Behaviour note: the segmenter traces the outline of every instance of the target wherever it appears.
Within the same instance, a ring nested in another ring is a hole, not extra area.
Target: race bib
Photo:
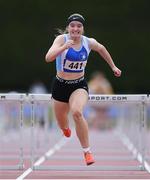
[[[64,63],[64,70],[68,70],[72,72],[82,72],[84,69],[86,65],[87,61],[71,61],[66,59]]]

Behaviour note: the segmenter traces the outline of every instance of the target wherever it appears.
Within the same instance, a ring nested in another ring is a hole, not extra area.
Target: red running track
[[[58,139],[63,138],[56,133],[58,132],[52,132],[51,137],[51,142],[50,149],[48,152],[47,159],[41,157],[47,152],[41,151],[41,155],[39,159],[35,162],[37,170],[32,170],[29,158],[25,158],[25,170],[7,170],[0,171],[0,179],[61,179],[150,179],[150,174],[145,170],[139,170],[140,162],[132,157],[132,153],[124,146],[122,142],[113,131],[105,131],[101,132],[92,130],[90,133],[90,137],[91,147],[95,157],[96,163],[90,166],[86,166],[84,160],[82,150],[78,141],[77,137],[73,134],[72,138],[68,139],[64,138],[61,140]],[[2,164],[9,165],[15,163],[16,159],[9,160],[1,161]],[[13,153],[13,149],[8,152],[8,148],[6,152],[10,155]],[[27,147],[25,154],[29,156],[29,150]],[[136,166],[137,170],[133,170]],[[46,168],[46,170],[42,169]]]

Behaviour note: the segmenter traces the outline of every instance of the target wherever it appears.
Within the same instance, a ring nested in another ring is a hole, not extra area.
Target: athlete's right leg
[[[55,114],[57,121],[57,122],[59,126],[62,130],[65,136],[69,137],[71,134],[72,133],[67,131],[70,130],[69,128],[69,124],[68,117],[69,107],[68,103],[66,103],[59,101],[53,99],[53,105]]]

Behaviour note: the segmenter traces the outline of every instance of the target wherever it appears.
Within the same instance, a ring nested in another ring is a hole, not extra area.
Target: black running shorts
[[[77,89],[80,89],[81,88],[86,90],[88,94],[88,86],[86,80],[82,77],[78,79],[72,80],[65,80],[57,76],[56,76],[53,82],[52,87],[52,98],[58,101],[64,102],[68,103],[69,101],[69,99],[72,93],[73,92]]]

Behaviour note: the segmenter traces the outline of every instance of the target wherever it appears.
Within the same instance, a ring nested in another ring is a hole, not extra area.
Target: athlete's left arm
[[[99,53],[103,58],[109,65],[114,73],[114,75],[118,77],[121,76],[121,70],[118,68],[116,66],[113,61],[112,57],[111,56],[105,47],[94,39],[93,38],[89,38],[89,45],[91,49],[92,50],[93,50]]]

